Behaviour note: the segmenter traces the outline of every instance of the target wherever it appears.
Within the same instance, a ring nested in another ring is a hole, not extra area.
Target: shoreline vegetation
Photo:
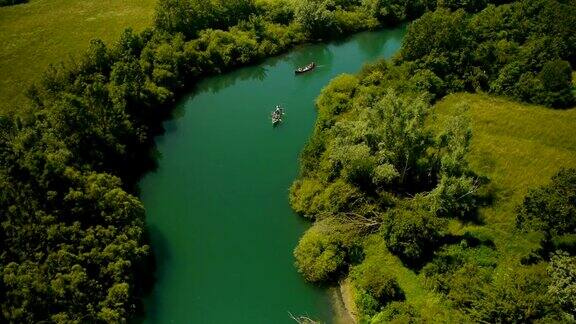
[[[363,30],[385,27],[425,15],[410,26],[403,49],[394,63],[383,62],[366,67],[358,76],[343,75],[331,82],[318,99],[319,114],[316,129],[302,156],[302,174],[290,192],[293,209],[315,221],[315,225],[305,234],[295,252],[298,267],[307,280],[320,283],[335,282],[349,272],[359,319],[377,322],[393,320],[415,321],[439,317],[454,320],[517,321],[541,319],[566,320],[574,306],[567,287],[561,285],[571,264],[574,225],[568,216],[547,203],[550,220],[537,220],[539,205],[530,201],[556,201],[563,211],[573,202],[553,195],[555,189],[570,193],[571,171],[559,174],[551,185],[532,192],[520,207],[518,227],[543,240],[532,240],[534,250],[523,250],[521,267],[517,258],[501,261],[491,237],[474,232],[452,233],[451,228],[475,223],[475,212],[488,197],[486,177],[476,173],[466,160],[472,136],[464,112],[446,120],[446,127],[437,132],[427,128],[432,103],[451,92],[484,90],[529,102],[564,108],[573,104],[570,64],[575,65],[574,6],[560,1],[520,1],[511,5],[488,5],[490,1],[472,1],[463,5],[458,1],[389,1],[309,0],[303,1],[197,0],[159,0],[154,27],[137,33],[127,29],[112,47],[94,39],[85,54],[72,61],[50,67],[39,82],[28,91],[30,115],[0,118],[0,160],[1,210],[0,297],[1,317],[9,322],[123,322],[141,311],[140,299],[150,284],[150,253],[145,231],[145,212],[133,186],[142,173],[153,167],[150,150],[179,93],[207,75],[218,74],[286,51],[297,44],[340,37]],[[548,251],[558,247],[566,249],[548,261]],[[509,275],[520,278],[517,286],[509,287]],[[513,274],[500,271],[507,266],[513,267]],[[536,305],[536,311],[527,313],[527,305]],[[422,287],[416,277],[426,279],[426,288]],[[562,219],[564,226],[554,226],[553,221]],[[474,296],[467,290],[472,284]]]
[[[573,110],[575,92],[572,80],[572,68],[576,63],[572,31],[575,27],[576,2],[525,0],[469,12],[441,9],[425,14],[410,25],[399,54],[392,60],[368,65],[357,75],[340,75],[324,88],[317,100],[318,117],[312,136],[302,152],[300,174],[290,190],[290,202],[295,211],[313,221],[314,225],[304,234],[294,252],[298,269],[308,281],[333,287],[344,281],[349,282],[359,322],[374,323],[391,322],[571,322],[575,320],[576,256],[576,153]],[[509,99],[550,107],[522,105]]]

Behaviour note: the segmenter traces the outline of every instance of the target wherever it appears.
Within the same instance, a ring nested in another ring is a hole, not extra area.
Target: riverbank
[[[355,303],[352,289],[350,281],[346,278],[338,281],[338,286],[329,288],[329,293],[331,297],[331,301],[334,312],[334,323],[339,324],[354,324],[358,322]]]

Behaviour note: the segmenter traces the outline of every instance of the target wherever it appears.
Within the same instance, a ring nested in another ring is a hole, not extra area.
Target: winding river
[[[309,224],[291,211],[288,201],[288,189],[298,172],[298,155],[311,133],[316,115],[314,101],[323,87],[338,74],[356,72],[366,63],[381,57],[391,57],[399,48],[405,32],[403,28],[362,33],[339,42],[302,46],[285,55],[269,59],[258,65],[240,69],[228,74],[209,78],[198,84],[194,91],[182,99],[175,110],[173,119],[165,123],[166,133],[156,139],[158,151],[158,168],[143,178],[140,184],[157,265],[155,287],[145,302],[147,323],[294,323],[289,314],[304,315],[327,322],[334,321],[327,290],[306,284],[294,268],[292,250]],[[284,105],[286,112],[284,123],[274,129],[271,125],[270,114],[276,104]],[[295,76],[293,70],[314,60],[319,66],[308,74]]]

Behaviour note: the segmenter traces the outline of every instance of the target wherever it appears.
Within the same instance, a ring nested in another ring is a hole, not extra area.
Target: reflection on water
[[[230,73],[225,74],[218,77],[214,82],[206,83],[201,83],[201,84],[196,91],[200,93],[206,91],[213,93],[219,92],[221,90],[234,85],[236,82],[250,80],[257,80],[261,81],[265,79],[267,75],[267,67],[262,64],[262,65],[247,67],[236,70]]]
[[[289,61],[294,69],[305,66],[312,62],[316,62],[317,64],[328,65],[332,65],[334,54],[327,46],[323,45],[310,45],[306,51],[298,51],[290,55]]]

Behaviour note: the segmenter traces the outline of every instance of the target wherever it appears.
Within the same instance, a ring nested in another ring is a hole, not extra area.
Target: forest
[[[559,1],[519,1],[498,6],[491,5],[479,12],[441,9],[425,14],[410,26],[399,55],[391,62],[383,61],[366,67],[357,75],[343,75],[333,80],[317,98],[318,118],[313,135],[301,155],[301,175],[291,188],[291,205],[299,213],[315,222],[302,238],[294,253],[298,269],[308,281],[325,284],[346,280],[352,287],[357,316],[361,322],[417,322],[443,319],[452,322],[572,322],[575,314],[576,262],[576,169],[560,169],[548,185],[531,189],[516,209],[515,231],[522,237],[537,237],[535,246],[525,255],[506,256],[489,236],[477,231],[458,233],[452,230],[458,224],[483,224],[477,210],[494,202],[489,177],[473,171],[467,158],[473,133],[464,103],[440,125],[434,125],[436,118],[433,104],[447,94],[457,92],[486,92],[557,109],[574,106],[572,67],[575,63],[574,39],[576,3]],[[409,301],[394,275],[385,270],[396,260],[419,275],[427,289],[443,297],[442,307],[447,314],[426,313],[428,308],[417,309]]]
[[[168,118],[179,95],[206,76],[219,74],[284,52],[298,44],[334,39],[360,31],[376,29],[412,20],[401,53],[391,62],[384,61],[366,67],[357,75],[343,75],[332,81],[318,98],[318,121],[301,159],[301,174],[289,193],[293,209],[315,222],[294,251],[299,272],[309,281],[327,285],[348,276],[357,291],[355,299],[362,320],[417,322],[422,314],[408,304],[397,282],[378,265],[381,259],[394,254],[408,267],[424,273],[432,289],[444,295],[461,320],[516,322],[539,320],[573,321],[575,312],[576,170],[561,170],[547,186],[532,189],[518,209],[516,230],[541,237],[540,247],[514,263],[511,272],[501,276],[499,252],[488,239],[471,235],[455,236],[448,231],[449,221],[476,222],[475,209],[490,201],[489,192],[482,191],[490,179],[474,172],[465,161],[472,133],[465,117],[453,117],[439,131],[430,126],[434,102],[455,91],[486,92],[561,110],[575,104],[571,69],[576,63],[576,4],[572,1],[480,1],[318,0],[292,1],[220,0],[158,0],[154,26],[138,33],[127,29],[113,45],[94,39],[86,52],[74,59],[51,65],[41,79],[27,91],[28,105],[14,109],[23,113],[0,117],[0,320],[8,322],[125,322],[141,311],[141,299],[150,284],[151,254],[145,227],[145,212],[135,182],[155,163],[150,153],[154,136],[161,132],[161,120]]]

